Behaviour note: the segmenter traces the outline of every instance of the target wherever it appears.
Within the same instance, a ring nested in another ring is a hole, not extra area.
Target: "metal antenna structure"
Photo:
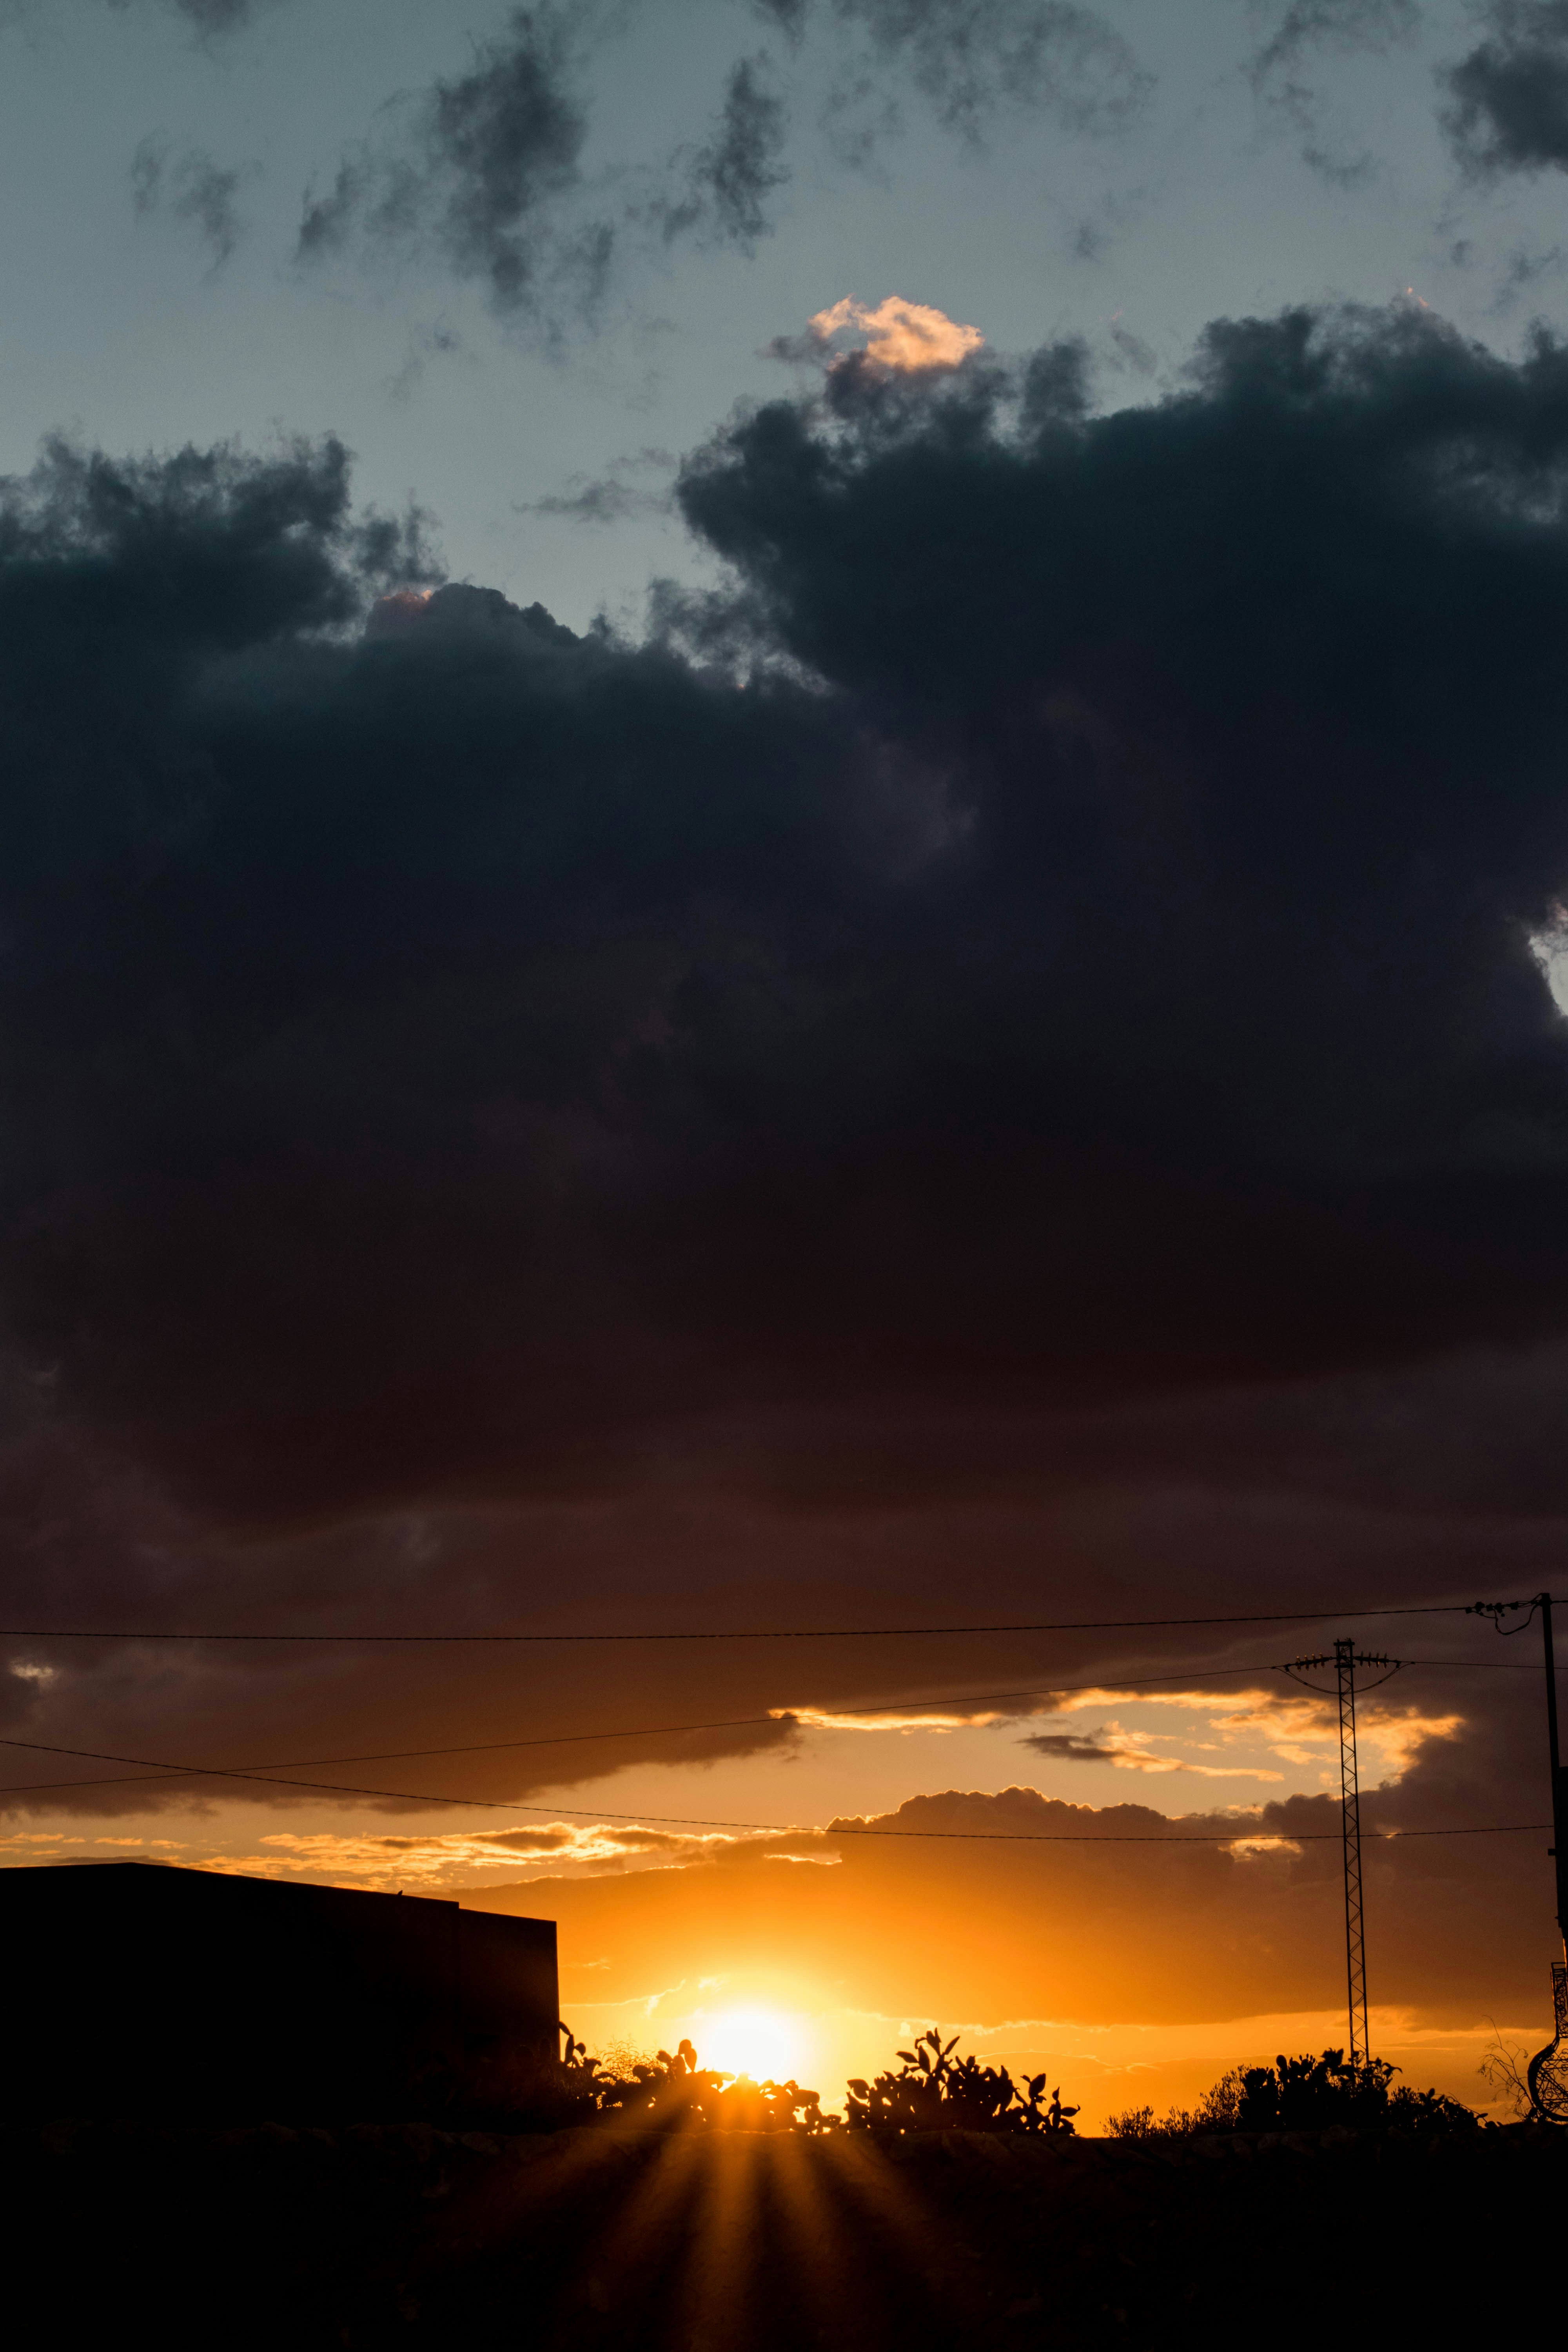
[[[1285,1670],[1310,1688],[1337,1696],[1339,1714],[1349,2037],[1352,2066],[1365,2065],[1370,2056],[1365,1969],[1365,1941],[1359,1807],[1359,1782],[1355,1717],[1357,1672],[1379,1669],[1378,1682],[1363,1686],[1373,1689],[1398,1671],[1400,1662],[1384,1655],[1357,1653],[1352,1638],[1337,1638],[1332,1654],[1320,1654],[1293,1661]],[[1304,1681],[1307,1672],[1330,1667],[1336,1671],[1336,1688]]]

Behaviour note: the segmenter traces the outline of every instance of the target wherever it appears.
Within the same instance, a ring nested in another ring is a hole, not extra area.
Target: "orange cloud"
[[[1219,1694],[1194,1689],[1158,1692],[1109,1685],[1052,1696],[1047,1711],[1054,1715],[1082,1714],[1117,1701],[1202,1714],[1216,1738],[1206,1746],[1222,1747],[1259,1737],[1269,1752],[1296,1766],[1319,1764],[1324,1783],[1337,1785],[1339,1732],[1333,1702],[1302,1690],[1273,1691],[1256,1689]],[[1385,1702],[1363,1706],[1357,1715],[1364,1782],[1375,1774],[1386,1782],[1403,1778],[1429,1742],[1455,1740],[1464,1729],[1466,1718],[1457,1711],[1437,1715]],[[1103,1748],[1104,1759],[1134,1769],[1175,1769],[1175,1762],[1141,1762],[1139,1754],[1156,1735],[1123,1735],[1115,1747]],[[1096,1752],[1092,1740],[1045,1737],[1025,1741],[1042,1754],[1091,1760]],[[1219,1769],[1193,1764],[1180,1768],[1214,1777],[1238,1777]],[[1279,1774],[1258,1772],[1253,1777],[1279,1779]]]
[[[926,1708],[917,1701],[906,1708],[879,1708],[860,1713],[843,1709],[824,1709],[807,1706],[769,1710],[776,1717],[806,1730],[882,1732],[938,1731],[981,1727],[1013,1719],[1013,1711],[992,1706]]]
[[[867,336],[865,360],[894,374],[953,369],[984,342],[979,329],[952,320],[940,310],[890,295],[873,308],[849,295],[813,317],[807,324],[812,341],[822,347],[848,330]]]

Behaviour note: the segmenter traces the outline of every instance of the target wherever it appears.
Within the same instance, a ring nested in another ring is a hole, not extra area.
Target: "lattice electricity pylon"
[[[1359,1781],[1355,1724],[1356,1671],[1380,1668],[1379,1684],[1398,1671],[1400,1663],[1385,1656],[1359,1654],[1350,1638],[1339,1638],[1332,1653],[1294,1660],[1285,1670],[1301,1682],[1307,1670],[1331,1666],[1336,1670],[1342,1779],[1342,1832],[1345,1901],[1349,2053],[1352,2066],[1367,2063],[1370,2054],[1365,1970],[1365,1947],[1359,1807]],[[1321,1691],[1325,1686],[1309,1683],[1304,1686]]]
[[[1554,1962],[1552,1969],[1553,1990],[1554,2029],[1552,2040],[1529,2061],[1527,2081],[1533,2110],[1542,2119],[1559,2125],[1568,2125],[1568,1964]]]

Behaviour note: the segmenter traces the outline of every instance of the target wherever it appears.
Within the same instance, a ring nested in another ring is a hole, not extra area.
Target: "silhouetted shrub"
[[[1190,2110],[1173,2107],[1156,2122],[1152,2105],[1110,2116],[1107,2126],[1109,2137],[1131,2139],[1187,2137],[1197,2134],[1236,2130],[1243,2096],[1243,2072],[1238,2067],[1225,2074]]]
[[[939,2029],[933,2029],[920,2037],[913,2050],[898,2052],[900,2072],[880,2074],[871,2084],[858,2077],[849,2082],[845,2121],[852,2128],[879,2127],[895,2131],[960,2130],[1016,2133],[1048,2132],[1072,2134],[1077,2107],[1063,2107],[1058,2088],[1043,2105],[1047,2077],[1043,2074],[1016,2084],[1006,2069],[984,2066],[973,2057],[952,2061],[958,2035],[944,2044]]]
[[[1245,2070],[1237,2128],[1252,2131],[1321,2128],[1335,2123],[1365,2127],[1395,2126],[1405,2129],[1479,2129],[1479,2119],[1471,2110],[1437,2091],[1392,2087],[1397,2067],[1376,2058],[1357,2063],[1340,2050],[1329,2050],[1318,2056],[1279,2057],[1274,2067]]]
[[[822,2133],[837,2121],[821,2115],[819,2094],[794,2083],[756,2082],[748,2077],[701,2067],[692,2042],[683,2039],[674,2054],[659,2050],[653,2060],[635,2063],[627,2071],[615,2074],[603,2068],[568,2032],[562,2072],[585,2106],[583,2119],[617,2120],[658,2126]]]
[[[1232,2070],[1193,2110],[1173,2109],[1158,2123],[1148,2106],[1110,2117],[1108,2134],[1121,2138],[1173,2138],[1206,2132],[1272,2132],[1321,2129],[1332,2126],[1427,2131],[1477,2130],[1480,2120],[1470,2108],[1439,2092],[1392,2086],[1397,2068],[1378,2058],[1358,2063],[1336,2048],[1317,2055],[1279,2056],[1273,2067]]]

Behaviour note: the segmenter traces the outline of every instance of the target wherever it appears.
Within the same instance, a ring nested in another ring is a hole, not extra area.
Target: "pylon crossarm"
[[[1304,1671],[1335,1667],[1337,1663],[1332,1654],[1301,1658],[1286,1663],[1279,1669],[1308,1688],[1326,1696],[1337,1696],[1337,1683],[1333,1685],[1307,1682]],[[1377,1682],[1357,1685],[1363,1695],[1378,1687],[1400,1670],[1403,1662],[1383,1655],[1369,1655],[1357,1653],[1354,1661],[1358,1672],[1370,1668],[1384,1669],[1379,1675]]]

